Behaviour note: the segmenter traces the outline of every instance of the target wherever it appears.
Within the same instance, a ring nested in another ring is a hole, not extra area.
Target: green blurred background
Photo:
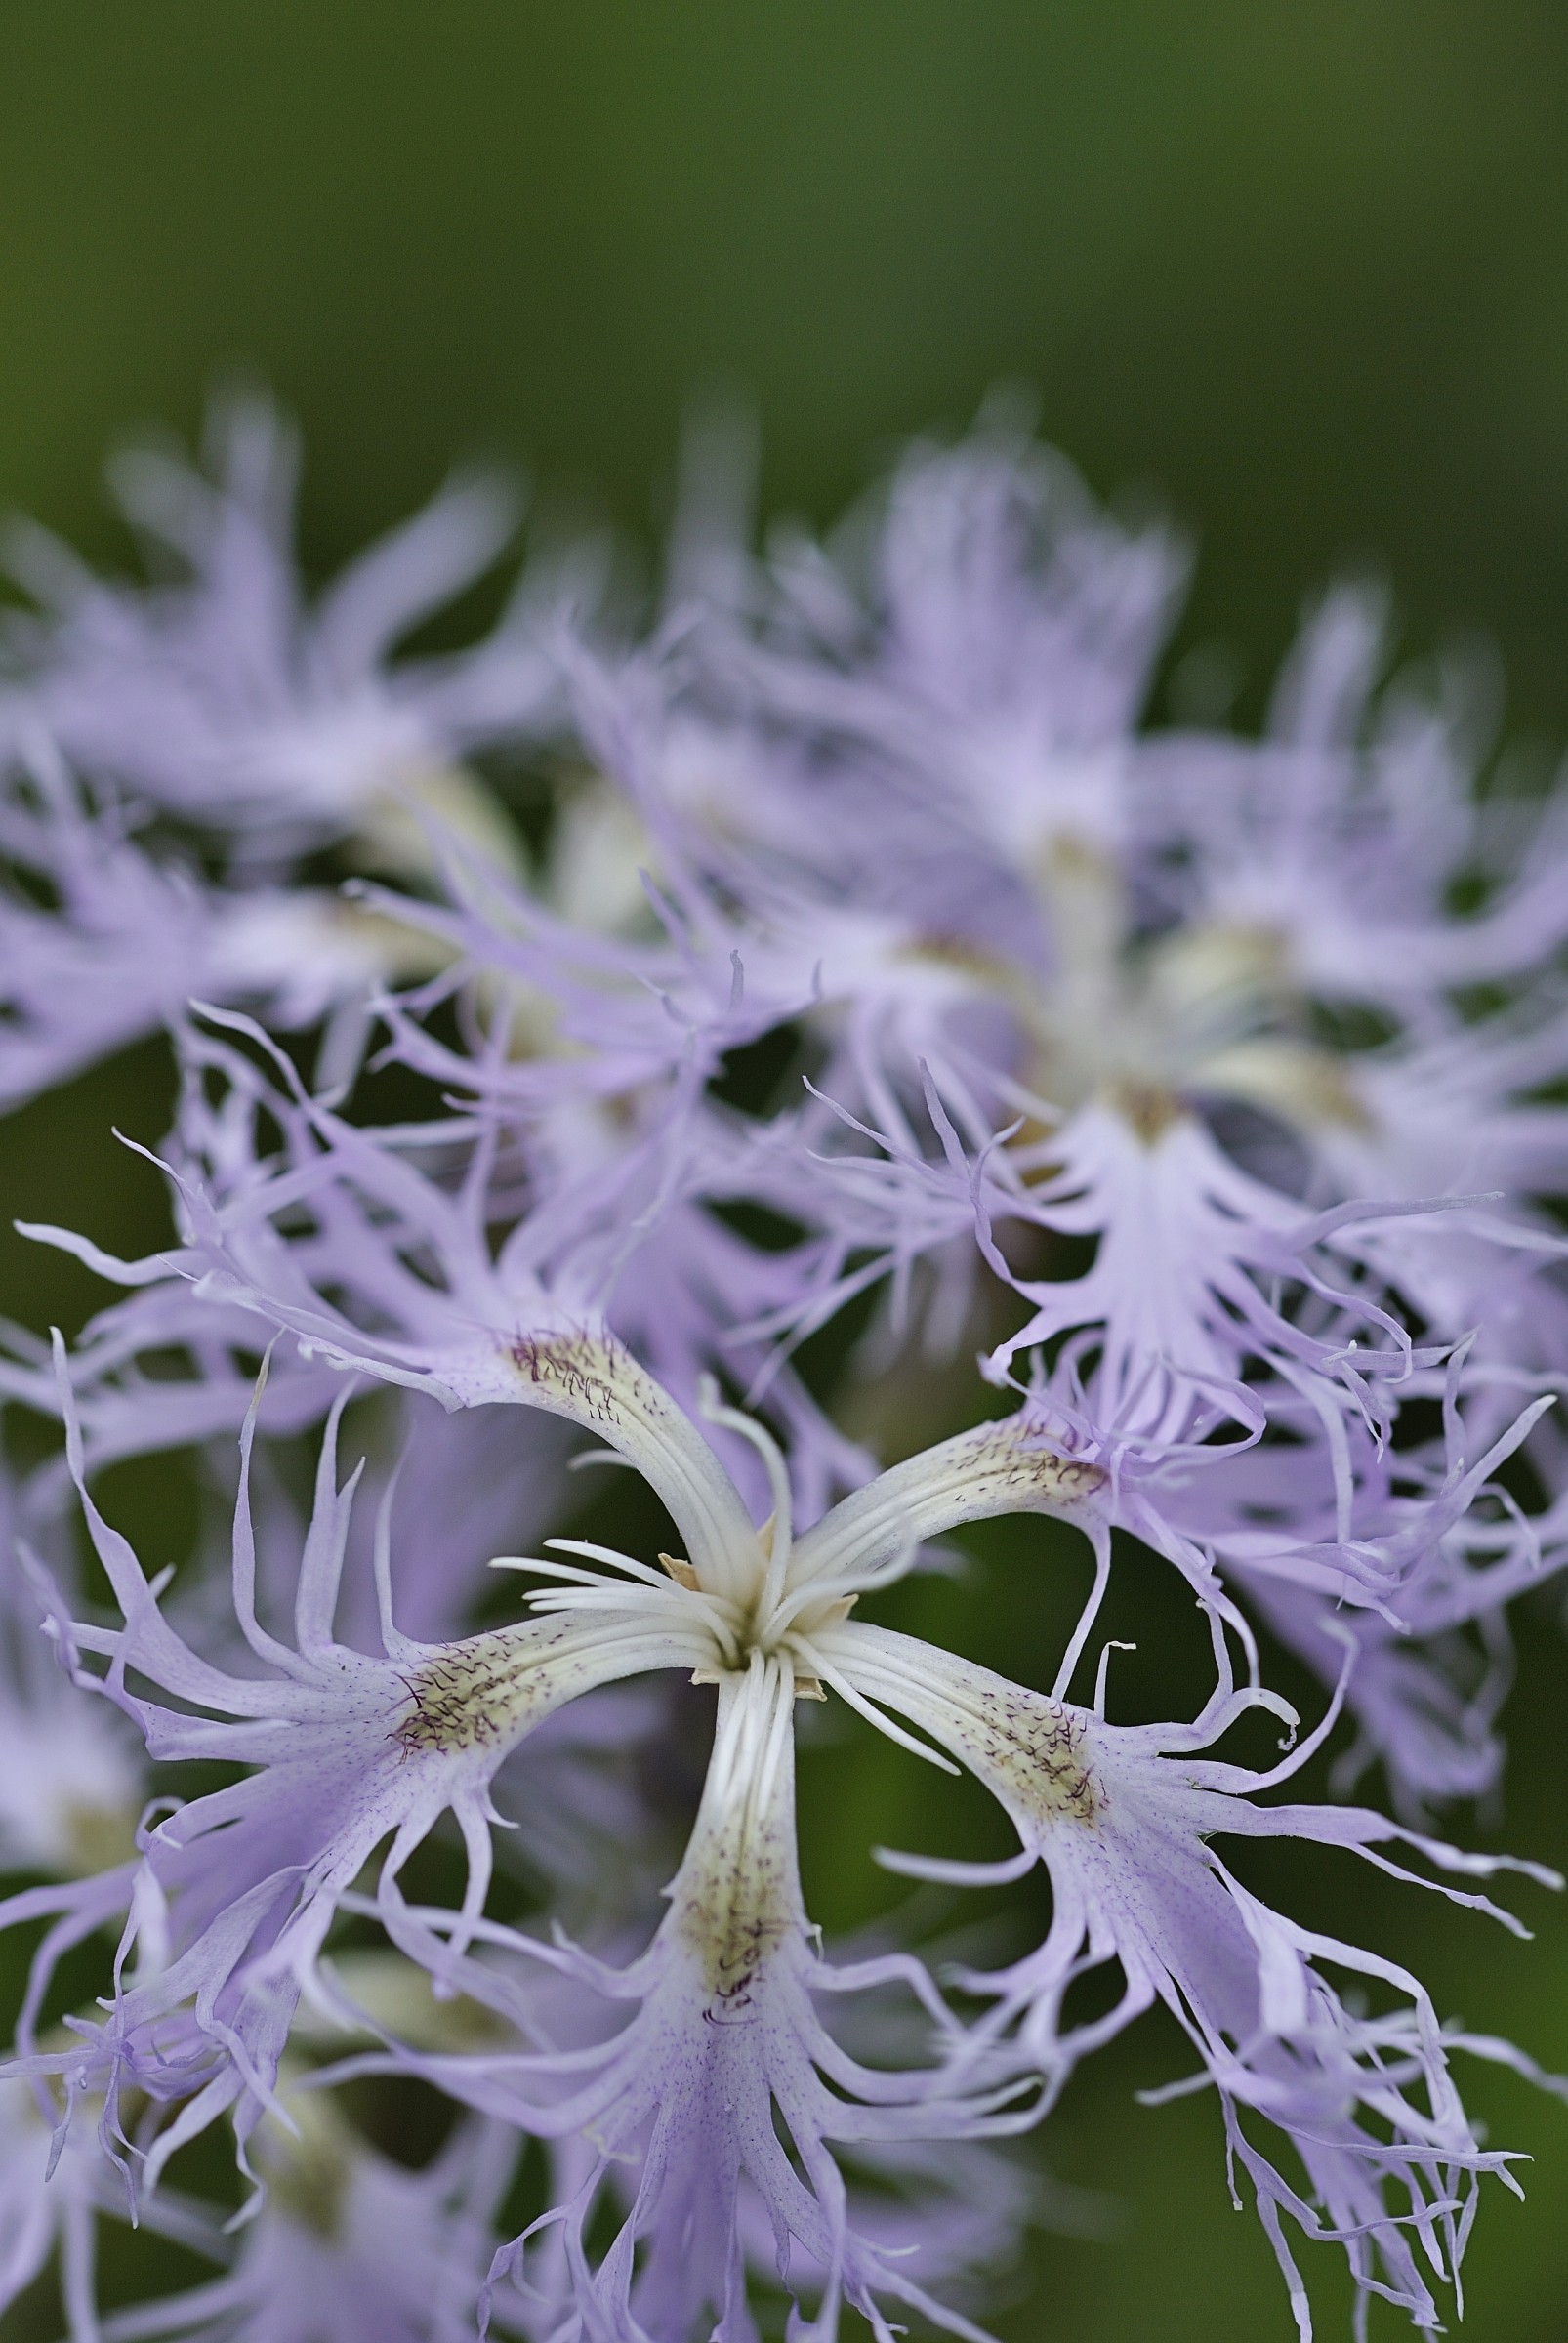
[[[250,0],[10,0],[0,15],[0,503],[32,511],[100,556],[122,553],[96,483],[103,450],[131,425],[195,426],[207,389],[238,374],[269,383],[307,426],[307,555],[324,567],[429,490],[455,457],[524,462],[552,510],[607,514],[648,540],[667,509],[681,410],[713,387],[753,397],[765,430],[764,503],[826,519],[904,432],[963,423],[999,378],[1038,387],[1042,425],[1101,490],[1163,506],[1199,538],[1201,565],[1181,642],[1226,645],[1254,716],[1306,593],[1342,569],[1385,571],[1412,650],[1481,638],[1504,655],[1509,746],[1544,772],[1568,733],[1568,12],[1550,1],[1129,0],[662,0],[662,4]],[[1075,2087],[1049,2144],[1055,2171],[1122,2201],[1109,2239],[1041,2239],[1032,2292],[1002,2317],[1005,2335],[1127,2343],[1291,2333],[1285,2298],[1255,2222],[1229,2213],[1213,2105],[1139,2110],[1133,2090],[1183,2070],[1178,2045],[1156,2028],[1136,2031]],[[1534,1889],[1515,1899],[1542,1930],[1531,1948],[1407,1892],[1281,1864],[1277,1891],[1297,1911],[1420,1960],[1440,2004],[1568,2068],[1568,1916]],[[74,1221],[116,1248],[156,1241],[158,1188],[106,1138],[111,1119],[155,1137],[162,1112],[154,1051],[9,1122],[0,1149],[5,1211]],[[1470,2327],[1492,2343],[1568,2337],[1568,2110],[1488,2076],[1475,2092],[1505,2136],[1536,2150],[1523,2211],[1493,2188],[1467,2267]],[[866,1839],[909,1840],[932,1827],[924,1769],[849,1758],[849,1745],[805,1768],[823,1916],[852,1921]],[[1568,1857],[1561,1725],[1568,1672],[1553,1597],[1525,1624],[1505,1831],[1522,1853]],[[1000,1534],[979,1563],[997,1591],[991,1655],[1019,1672],[1019,1617],[1048,1675],[1060,1606],[1021,1601],[1034,1559]],[[86,1277],[5,1241],[0,1309],[32,1322],[88,1306]],[[1162,1586],[1132,1572],[1119,1632],[1140,1633],[1149,1698],[1181,1623]],[[1347,2290],[1328,2267],[1313,2276],[1327,2336],[1348,2333]],[[950,1590],[919,1589],[934,1624]]]

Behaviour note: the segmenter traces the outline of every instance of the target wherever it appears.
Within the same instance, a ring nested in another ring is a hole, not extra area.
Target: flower
[[[256,2161],[268,2192],[240,2235],[232,2267],[209,2282],[114,2314],[103,2330],[113,2343],[133,2343],[133,2338],[194,2335],[203,2343],[461,2343],[470,2336],[488,2252],[493,2206],[510,2174],[514,2145],[493,2126],[462,2125],[427,2167],[410,2172],[370,2148],[323,2091],[288,2089],[257,2137]]]
[[[83,2129],[63,2132],[58,2111],[34,2081],[0,2079],[0,2314],[9,2309],[59,2253],[61,2288],[69,2343],[101,2343],[103,2335],[96,2298],[97,2226],[100,2216],[126,2218],[131,2209],[118,2177],[98,2152],[96,2142]],[[198,2205],[166,2191],[146,2212],[150,2229],[213,2259],[223,2252],[220,2232]]]
[[[271,407],[254,398],[216,409],[210,426],[212,481],[171,455],[147,450],[121,457],[112,477],[128,517],[188,573],[188,583],[140,590],[94,579],[60,543],[35,527],[13,533],[13,559],[45,614],[12,624],[22,678],[7,712],[13,737],[42,730],[89,778],[256,845],[331,837],[390,816],[399,779],[431,783],[438,802],[471,804],[476,829],[501,837],[482,801],[451,768],[467,744],[536,727],[553,694],[551,674],[520,607],[488,645],[451,661],[387,665],[403,636],[492,565],[513,527],[512,499],[494,483],[457,483],[354,562],[308,614],[288,543],[297,461],[293,435]]]
[[[789,1717],[798,1689],[820,1689],[818,1670],[858,1708],[868,1706],[849,1677],[821,1663],[815,1637],[868,1586],[906,1567],[919,1541],[964,1519],[1023,1504],[1074,1513],[1097,1477],[1010,1427],[987,1426],[875,1483],[795,1541],[783,1462],[763,1432],[732,1417],[763,1454],[776,1503],[766,1534],[759,1534],[701,1435],[610,1339],[587,1335],[516,1347],[506,1363],[518,1395],[592,1428],[641,1465],[667,1501],[688,1551],[657,1569],[566,1540],[591,1562],[526,1564],[560,1583],[536,1598],[529,1622],[445,1645],[416,1645],[393,1626],[385,1539],[378,1555],[385,1656],[355,1654],[330,1635],[353,1489],[336,1486],[336,1409],[322,1449],[315,1508],[295,1596],[296,1645],[283,1645],[257,1620],[249,1485],[255,1416],[245,1425],[234,1544],[234,1608],[245,1639],[268,1673],[238,1678],[198,1658],[171,1628],[128,1545],[103,1519],[84,1486],[80,1446],[66,1402],[70,1456],[96,1548],[125,1617],[121,1629],[70,1628],[75,1648],[109,1658],[104,1689],[137,1719],[159,1759],[229,1758],[258,1770],[168,1816],[147,1833],[120,1957],[142,1946],[139,1970],[117,1986],[105,2022],[78,2021],[82,2048],[44,2061],[47,2071],[124,2073],[155,2098],[185,2102],[144,2158],[149,2187],[175,2148],[235,2103],[242,2143],[270,2102],[298,1994],[310,1985],[329,1922],[375,1848],[387,1840],[375,1907],[392,1934],[445,1974],[480,1922],[489,1871],[489,1788],[503,1759],[556,1706],[619,1677],[666,1666],[720,1679],[723,1723],[668,1931],[685,1950],[649,1959],[674,1979],[650,1994],[649,2038],[693,2026],[701,2044],[708,2012],[745,2009],[740,1948],[790,1948],[776,1986],[795,2027],[805,2024],[799,1964],[810,1952],[794,1877],[788,1780]],[[411,1929],[396,1880],[410,1854],[449,1809],[469,1849],[470,1889],[445,1944]],[[801,2240],[858,2299],[874,2281],[813,2215]],[[210,1716],[181,1712],[131,1690],[143,1678]],[[987,2091],[976,2108],[936,2120],[981,2129],[993,2106]],[[799,2085],[830,2055],[807,2028]],[[925,2082],[865,2085],[870,2097],[927,2095]],[[622,2113],[634,2129],[646,2103],[644,2075]],[[848,2137],[899,2137],[867,2116]],[[183,2011],[188,2038],[172,2059],[170,2022]],[[734,1896],[716,1918],[713,1898],[733,1869]]]
[[[492,565],[513,528],[512,499],[494,483],[457,483],[356,561],[308,612],[288,543],[296,459],[292,436],[272,409],[254,399],[215,413],[211,455],[216,483],[169,456],[144,450],[114,468],[126,514],[189,574],[188,583],[137,590],[97,580],[41,529],[13,531],[13,555],[48,615],[13,614],[8,631],[13,676],[0,698],[0,842],[26,882],[0,903],[7,988],[0,1101],[21,1099],[179,1014],[191,996],[246,1003],[287,1027],[328,1023],[321,1058],[328,1083],[353,1070],[370,994],[383,983],[431,974],[443,961],[428,935],[296,879],[303,858],[332,844],[353,863],[428,884],[452,839],[500,871],[521,870],[521,844],[504,808],[460,761],[467,750],[540,738],[551,729],[559,697],[546,613],[576,591],[566,575],[530,574],[489,640],[446,660],[392,661],[409,630]]]

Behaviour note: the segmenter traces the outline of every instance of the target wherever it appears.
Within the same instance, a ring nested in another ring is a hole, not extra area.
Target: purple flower
[[[513,527],[512,500],[492,483],[456,483],[360,558],[307,611],[289,545],[297,458],[291,433],[269,407],[253,401],[214,413],[211,480],[170,456],[143,451],[120,459],[113,477],[127,514],[188,572],[188,582],[142,589],[101,582],[40,529],[16,534],[13,556],[46,615],[14,625],[14,646],[30,670],[8,710],[14,734],[42,729],[86,775],[205,826],[254,840],[275,860],[280,841],[338,836],[373,821],[401,779],[448,775],[438,788],[456,797],[453,760],[472,742],[534,730],[554,695],[553,678],[523,605],[488,644],[451,661],[388,664],[403,636],[492,565]]]
[[[104,1688],[139,1723],[159,1759],[223,1758],[257,1770],[163,1819],[145,1836],[107,2018],[79,2021],[80,2050],[32,2059],[39,2071],[131,2077],[156,2099],[184,2101],[145,2157],[149,2186],[177,2147],[235,2104],[242,2143],[268,2103],[301,1990],[317,1988],[317,1957],[332,1917],[371,1855],[386,1842],[375,1907],[397,1941],[447,1974],[480,1922],[490,1865],[490,1786],[504,1757],[556,1706],[617,1677],[671,1666],[720,1681],[725,1717],[680,1896],[650,1962],[645,2038],[707,2044],[710,2018],[750,2008],[736,1954],[745,1942],[780,1948],[781,2043],[796,2067],[751,2066],[755,2089],[790,2080],[826,2123],[829,2104],[812,2075],[829,2053],[805,2022],[800,1963],[810,1955],[793,1872],[788,1720],[798,1689],[820,1689],[817,1638],[869,1586],[906,1567],[922,1538],[983,1513],[1029,1504],[1074,1513],[1097,1477],[1009,1427],[987,1427],[890,1474],[794,1541],[783,1463],[764,1435],[731,1418],[763,1451],[776,1504],[760,1534],[703,1439],[613,1341],[583,1336],[516,1348],[505,1364],[519,1395],[598,1432],[644,1468],[670,1507],[688,1551],[657,1568],[565,1541],[586,1561],[525,1564],[558,1584],[536,1598],[528,1623],[444,1645],[414,1644],[394,1628],[385,1541],[377,1558],[385,1656],[354,1653],[331,1636],[352,1488],[336,1487],[334,1419],[323,1447],[315,1511],[299,1573],[292,1646],[258,1621],[248,1488],[254,1418],[244,1433],[232,1583],[238,1624],[264,1672],[237,1677],[197,1657],[173,1630],[129,1548],[81,1491],[95,1545],[125,1618],[120,1629],[70,1629],[76,1649],[109,1659]],[[396,1882],[410,1853],[450,1810],[469,1849],[469,1889],[443,1943],[412,1927]],[[784,2200],[808,2251],[856,2293],[873,2285],[869,2268],[836,2245],[833,2205],[808,2217],[787,2184]],[[603,2098],[634,2130],[658,2074],[641,2060]],[[733,1909],[709,1909],[736,1832]],[[925,2081],[866,2084],[872,2100],[928,2095]],[[867,2115],[847,2136],[896,2139],[899,2127]],[[849,1677],[827,1665],[823,1673],[857,1708],[867,1706]],[[133,1677],[180,1700],[179,1709],[131,1689]],[[783,2189],[791,2167],[774,2147],[770,2185]],[[736,2142],[719,2140],[718,2185]],[[809,2193],[837,2190],[820,2167]],[[722,1941],[694,1942],[710,1920]],[[67,1411],[73,1469],[82,1461]]]
[[[351,1068],[363,1039],[368,995],[387,982],[429,974],[444,957],[429,934],[319,888],[252,882],[247,887],[214,884],[192,858],[140,841],[123,808],[95,809],[47,744],[28,744],[25,798],[19,786],[0,800],[0,845],[29,884],[0,896],[0,955],[6,1021],[0,1041],[0,1104],[16,1103],[181,1015],[192,996],[247,1003],[286,1029],[329,1021],[320,1055],[328,1079]],[[46,911],[34,899],[40,891],[54,898]]]
[[[1063,458],[1039,448],[999,406],[955,449],[915,446],[892,478],[864,594],[806,544],[790,548],[778,565],[774,661],[759,669],[766,694],[803,725],[848,733],[902,764],[927,799],[999,849],[998,858],[1028,864],[1054,836],[1073,834],[1121,844],[1133,835],[1133,735],[1185,566],[1176,546],[1157,529],[1136,537],[1096,513]]]
[[[97,2227],[101,2216],[127,2218],[132,2209],[119,2177],[101,2155],[87,2126],[64,2132],[60,2113],[34,2081],[0,2079],[0,2314],[9,2309],[57,2255],[68,2343],[103,2343],[97,2299]],[[219,2229],[196,2205],[168,2190],[144,2213],[149,2229],[210,2258],[220,2258],[224,2246]]]
[[[289,2090],[256,2140],[256,2163],[268,2193],[239,2234],[232,2267],[212,2281],[115,2313],[103,2322],[104,2343],[189,2335],[201,2343],[463,2343],[475,2333],[475,2306],[490,2251],[493,2207],[509,2177],[516,2150],[495,2126],[462,2125],[429,2165],[414,2173],[373,2151],[321,2091]]]
[[[1328,595],[1295,649],[1277,687],[1269,738],[1260,747],[1205,736],[1160,744],[1155,757],[1160,785],[1173,802],[1176,830],[1191,841],[1181,894],[1184,916],[1274,939],[1297,982],[1318,997],[1374,1004],[1419,1026],[1450,988],[1531,976],[1563,938],[1563,805],[1557,799],[1539,811],[1474,791],[1475,727],[1459,694],[1424,700],[1402,686],[1378,699],[1374,688],[1386,652],[1381,600],[1353,588]],[[1488,883],[1479,914],[1455,917],[1450,890],[1462,877]]]

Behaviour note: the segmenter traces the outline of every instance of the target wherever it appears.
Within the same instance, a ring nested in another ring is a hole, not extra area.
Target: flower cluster
[[[22,538],[0,691],[1,1096],[16,1102],[163,1028],[180,1065],[165,1249],[124,1261],[82,1233],[31,1225],[118,1289],[73,1346],[6,1329],[0,1397],[64,1426],[64,1450],[14,1470],[0,1594],[0,1922],[26,1950],[0,2164],[0,2297],[58,2263],[71,2341],[184,2334],[247,2343],[440,2343],[492,2330],[545,2343],[746,2343],[771,2324],[830,2343],[846,2305],[885,2342],[909,2318],[968,2337],[1028,2221],[1068,2215],[1016,2150],[1083,2059],[1157,2001],[1173,2013],[1310,2336],[1298,2239],[1337,2242],[1357,2284],[1434,2329],[1486,2175],[1518,2185],[1461,2102],[1456,2051],[1537,2071],[1523,2051],[1448,2026],[1406,1965],[1269,1908],[1215,1843],[1267,1837],[1326,1844],[1525,1932],[1476,1882],[1518,1864],[1433,1836],[1437,1811],[1496,1788],[1510,1600],[1568,1560],[1568,1453],[1550,1409],[1568,1369],[1560,1200],[1568,1185],[1568,816],[1478,790],[1465,709],[1393,678],[1372,600],[1338,593],[1309,621],[1259,741],[1150,719],[1182,564],[1166,535],[1121,528],[1000,413],[957,447],[919,446],[835,539],[751,538],[696,497],[650,625],[628,632],[596,555],[530,555],[493,632],[465,651],[412,656],[410,633],[503,558],[515,517],[495,486],[460,481],[311,600],[288,552],[292,442],[259,406],[222,417],[208,469],[144,455],[116,476],[167,582],[104,584],[41,533]],[[895,1929],[831,1948],[807,1919],[797,1855],[796,1743],[826,1702],[992,1799],[1016,1850],[881,1852],[888,1870],[954,1889],[1049,1875],[1044,1937],[1022,1905],[959,1967]],[[963,1525],[1014,1514],[1052,1570],[1085,1541],[1091,1588],[1047,1686],[903,1631],[896,1587]],[[1213,1659],[1184,1722],[1111,1720],[1101,1602],[1128,1541],[1176,1570]],[[184,1451],[226,1508],[180,1569],[146,1567],[96,1480],[123,1459]],[[99,2221],[141,2219],[218,2270],[102,2317],[92,2276]],[[368,2119],[365,2081],[450,2120],[420,2157]],[[640,1478],[621,1551],[590,1498],[599,1461]],[[1310,1731],[1266,1677],[1284,1664],[1322,1686]],[[1329,1797],[1274,1795],[1335,1742]],[[225,2133],[238,2161],[239,2212],[218,2202]],[[1339,1801],[1369,1771],[1391,1812]],[[1246,1765],[1263,1717],[1279,1761]]]

